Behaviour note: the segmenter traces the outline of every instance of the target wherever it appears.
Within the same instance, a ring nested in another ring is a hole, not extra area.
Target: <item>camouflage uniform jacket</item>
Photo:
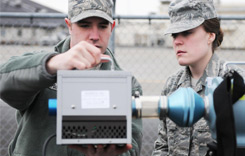
[[[16,117],[18,126],[15,134],[9,148],[9,156],[41,156],[44,142],[50,136],[56,133],[56,116],[49,116],[48,99],[56,98],[56,75],[50,75],[46,70],[45,64],[48,59],[53,56],[67,51],[70,47],[70,39],[68,38],[59,43],[53,52],[45,52],[27,53],[21,56],[13,57],[8,61],[0,66],[0,97],[9,105],[17,109],[17,113]],[[122,155],[125,156],[139,156],[142,142],[142,121],[137,119],[138,120],[133,120],[132,127],[132,142],[133,148]],[[46,153],[47,156],[84,156],[80,152],[71,149],[65,146],[56,145],[56,139],[52,138],[47,146]],[[143,92],[140,85],[134,77],[132,80],[132,94],[136,91]],[[104,54],[110,55],[114,62],[115,66],[115,70],[121,70],[116,61],[112,53],[108,48]],[[99,70],[110,70],[110,63],[102,63]]]
[[[154,144],[154,150],[151,156],[167,156],[165,155],[174,156],[187,156],[189,151],[189,144],[191,139],[191,151],[190,156],[204,156],[208,149],[206,144],[212,141],[211,135],[206,120],[203,118],[198,121],[193,127],[189,128],[178,127],[175,123],[168,118],[167,118],[160,122],[158,130],[158,138]],[[192,87],[199,95],[204,96],[205,86],[205,81],[207,77],[212,77],[223,76],[223,67],[224,61],[220,60],[216,54],[214,54],[208,64],[206,68],[202,77],[197,82],[196,86],[191,86],[191,74],[189,68],[187,67],[179,71],[175,74],[173,76],[169,77],[166,83],[162,92],[162,95],[168,96],[169,95],[176,90],[181,87]],[[234,69],[244,76],[244,71],[241,70],[234,66],[229,66],[227,70]]]

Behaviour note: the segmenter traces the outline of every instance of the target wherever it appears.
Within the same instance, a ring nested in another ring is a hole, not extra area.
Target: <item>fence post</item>
[[[115,28],[117,27],[114,27],[114,28],[111,35],[109,43],[109,47],[112,52],[115,53]],[[114,16],[115,18],[114,14],[115,15],[116,1],[117,0],[113,0],[114,4],[113,9],[113,19],[115,20]]]

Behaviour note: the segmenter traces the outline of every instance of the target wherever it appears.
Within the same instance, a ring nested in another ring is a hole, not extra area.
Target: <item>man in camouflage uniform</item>
[[[167,155],[174,156],[185,156],[189,155],[196,156],[202,156],[206,155],[208,149],[207,144],[213,141],[211,137],[210,131],[206,121],[204,118],[200,119],[195,125],[189,128],[185,128],[177,126],[177,125],[167,117],[160,122],[158,132],[158,138],[154,144],[154,150],[151,156],[163,156]],[[173,0],[170,4],[169,9],[169,13],[171,24],[164,34],[172,34],[175,41],[178,36],[182,37],[176,47],[181,47],[184,43],[183,38],[187,38],[191,36],[195,31],[188,31],[196,28],[200,26],[207,20],[212,19],[217,17],[213,4],[212,0]],[[191,70],[189,65],[185,65],[185,67],[173,75],[169,77],[163,89],[162,94],[164,96],[168,96],[179,88],[182,87],[191,87],[199,94],[203,97],[205,89],[205,81],[207,77],[218,77],[224,75],[224,71],[223,67],[224,61],[220,60],[214,52],[214,47],[212,47],[210,58],[205,68],[201,77],[195,80],[192,76]],[[244,78],[245,74],[244,71],[233,66],[228,68],[228,70],[234,69],[240,73]],[[173,44],[177,44],[173,40]],[[219,33],[216,34],[216,38]]]
[[[56,76],[58,70],[71,70],[75,69],[80,70],[110,70],[110,63],[101,63],[101,57],[110,57],[113,61],[115,65],[115,70],[121,70],[116,61],[112,52],[107,48],[110,36],[114,26],[114,22],[112,18],[112,10],[113,4],[111,0],[69,0],[69,14],[65,21],[69,30],[70,36],[58,43],[53,52],[44,52],[28,53],[21,56],[11,58],[8,62],[0,65],[0,98],[13,107],[17,109],[16,115],[18,126],[16,133],[9,147],[9,156],[41,156],[44,151],[42,151],[43,146],[50,136],[51,138],[45,151],[46,155],[51,156],[114,156],[118,155],[127,156],[139,156],[142,142],[142,121],[138,119],[132,119],[132,145],[127,145],[123,147],[112,145],[105,146],[101,145],[96,146],[90,145],[86,147],[80,146],[62,146],[56,145],[56,139],[51,137],[56,133],[56,116],[49,116],[48,101],[50,99],[56,98]],[[142,90],[140,84],[132,77],[132,94],[138,92],[142,94]]]

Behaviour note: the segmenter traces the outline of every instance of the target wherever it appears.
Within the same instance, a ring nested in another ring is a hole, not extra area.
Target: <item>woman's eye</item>
[[[193,32],[189,31],[186,31],[182,33],[183,36],[187,36],[191,34]]]
[[[174,39],[177,38],[178,35],[184,36],[185,37],[193,33],[190,31],[184,31],[184,32],[172,34],[172,36]]]

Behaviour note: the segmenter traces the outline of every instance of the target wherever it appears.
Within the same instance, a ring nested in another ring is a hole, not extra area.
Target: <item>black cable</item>
[[[42,152],[42,156],[46,156],[46,151],[47,145],[52,138],[56,136],[56,134],[53,134],[49,136],[45,141],[43,145]]]

